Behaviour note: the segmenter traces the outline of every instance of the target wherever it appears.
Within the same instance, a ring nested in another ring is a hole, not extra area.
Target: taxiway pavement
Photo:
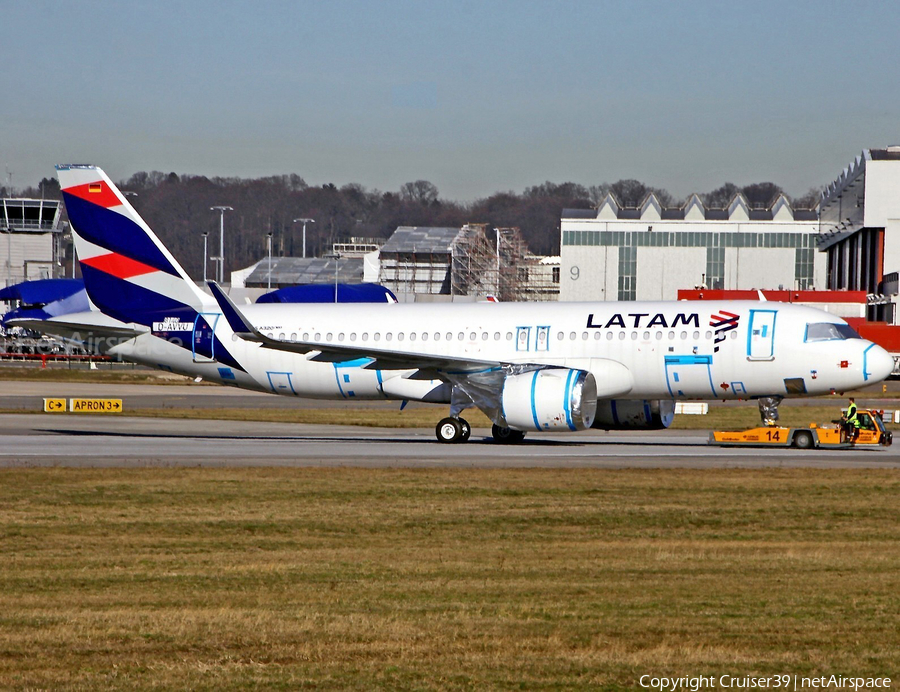
[[[488,430],[474,429],[470,442],[452,445],[438,444],[431,429],[392,429],[276,423],[35,414],[8,414],[0,416],[0,467],[45,466],[100,467],[185,466],[343,466],[380,467],[520,467],[685,468],[735,467],[900,468],[900,449],[810,450],[710,447],[707,443],[707,433],[700,431],[676,431],[609,433],[600,431],[555,435],[532,435],[519,445],[497,445],[490,440]]]

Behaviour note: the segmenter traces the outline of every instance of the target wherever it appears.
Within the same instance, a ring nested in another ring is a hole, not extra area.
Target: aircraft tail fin
[[[58,165],[57,171],[82,273],[89,299],[101,312],[124,322],[149,325],[167,318],[201,311],[213,301],[194,284],[184,270],[100,167],[85,165]]]

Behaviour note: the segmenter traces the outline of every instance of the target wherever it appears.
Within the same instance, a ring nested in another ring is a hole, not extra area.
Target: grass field
[[[896,676],[900,663],[900,512],[900,479],[895,472],[794,470],[613,471],[583,470],[161,469],[17,469],[0,471],[0,688],[177,689],[634,689],[640,675],[849,674]]]

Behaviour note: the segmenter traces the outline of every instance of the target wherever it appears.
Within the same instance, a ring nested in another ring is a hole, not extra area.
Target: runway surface
[[[530,435],[523,444],[506,446],[491,443],[487,430],[475,429],[469,443],[450,445],[436,443],[432,429],[389,429],[273,423],[27,414],[0,415],[0,467],[43,466],[97,467],[188,466],[310,466],[411,467],[486,467],[708,468],[736,467],[900,468],[900,447],[835,451],[708,447],[706,433],[694,431],[614,433],[591,431],[566,435]]]

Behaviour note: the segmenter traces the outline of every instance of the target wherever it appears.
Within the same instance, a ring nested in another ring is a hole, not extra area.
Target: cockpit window
[[[805,341],[810,342],[832,340],[857,339],[861,338],[849,325],[837,323],[809,323],[807,327]]]

